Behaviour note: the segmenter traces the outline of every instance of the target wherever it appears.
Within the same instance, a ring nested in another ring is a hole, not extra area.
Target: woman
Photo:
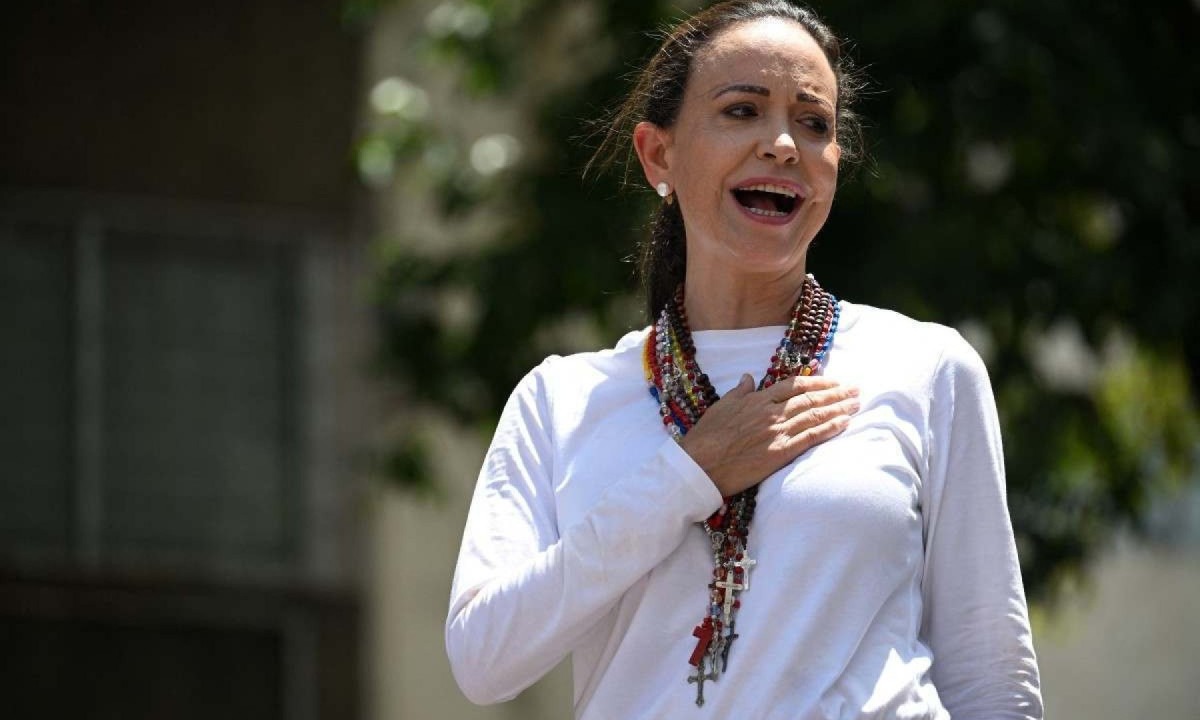
[[[466,696],[480,704],[511,699],[568,655],[573,658],[577,718],[967,718],[1042,717],[1038,676],[1004,490],[1001,447],[991,389],[979,357],[953,330],[834,298],[807,274],[806,251],[828,216],[841,161],[853,151],[852,81],[834,36],[810,11],[783,1],[734,0],[711,7],[678,26],[654,56],[613,125],[604,147],[629,135],[646,178],[664,199],[642,262],[653,324],[601,352],[549,358],[520,381],[504,410],[472,501],[453,587],[445,638],[454,673]]]

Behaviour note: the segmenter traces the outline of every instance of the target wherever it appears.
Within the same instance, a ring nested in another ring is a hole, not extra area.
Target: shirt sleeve
[[[616,477],[584,519],[568,528],[558,527],[554,494],[554,442],[547,395],[547,377],[554,362],[552,358],[524,378],[509,398],[484,461],[470,507],[452,588],[445,634],[447,652],[456,681],[469,700],[482,705],[511,699],[559,663],[632,585],[683,543],[690,525],[705,518],[720,506],[721,496],[700,467],[667,435],[657,454],[622,478]]]
[[[956,333],[952,332],[934,377],[930,412],[929,463],[924,513],[926,548],[922,586],[923,602],[922,635],[933,652],[932,680],[953,720],[1043,717],[1039,675],[1033,647],[1020,569],[1006,501],[1003,455],[995,403],[985,366],[975,351]]]

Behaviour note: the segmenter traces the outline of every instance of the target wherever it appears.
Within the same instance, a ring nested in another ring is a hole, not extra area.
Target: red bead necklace
[[[689,662],[697,671],[687,681],[697,685],[697,706],[704,705],[703,688],[705,681],[716,680],[727,667],[730,649],[737,636],[735,629],[741,594],[749,589],[749,571],[756,563],[747,552],[748,531],[755,511],[757,484],[729,498],[702,524],[712,548],[714,564],[707,611],[692,633],[698,640]],[[695,349],[685,310],[682,284],[677,290],[672,302],[666,304],[649,332],[644,349],[644,368],[652,397],[657,401],[664,428],[678,441],[699,421],[704,412],[720,397],[695,360]],[[840,313],[836,298],[822,287],[808,274],[792,312],[788,327],[757,389],[764,389],[789,376],[816,374],[832,344]]]

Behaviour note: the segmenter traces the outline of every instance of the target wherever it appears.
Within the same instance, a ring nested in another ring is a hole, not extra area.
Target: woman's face
[[[835,140],[836,77],[822,50],[802,26],[792,21],[772,18],[740,23],[719,34],[696,56],[676,124],[665,131],[662,158],[668,181],[677,194],[686,227],[690,271],[694,263],[716,262],[718,267],[777,278],[804,271],[804,258],[810,243],[827,219],[836,187],[840,149]]]

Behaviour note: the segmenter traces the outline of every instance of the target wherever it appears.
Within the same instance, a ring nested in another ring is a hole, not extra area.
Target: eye
[[[727,107],[723,113],[731,117],[742,118],[756,117],[758,113],[756,107],[750,103],[738,103]]]
[[[811,115],[800,118],[800,123],[804,125],[817,134],[823,136],[828,134],[830,129],[830,121],[824,117],[815,115]]]

